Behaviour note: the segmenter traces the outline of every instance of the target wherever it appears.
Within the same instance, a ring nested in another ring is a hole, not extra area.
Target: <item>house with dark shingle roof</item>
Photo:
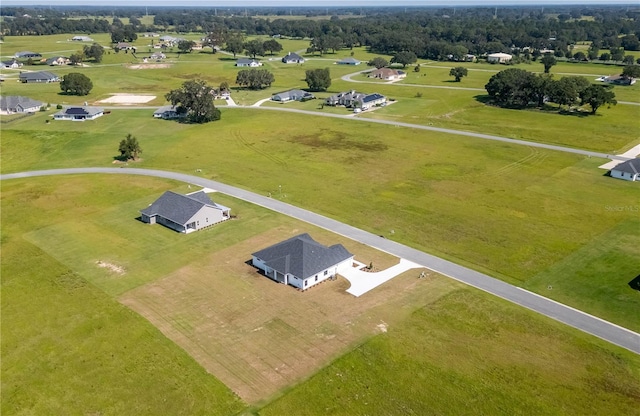
[[[43,56],[39,53],[37,53],[30,51],[22,51],[15,53],[15,57],[20,59],[31,58],[40,58]]]
[[[6,69],[15,69],[20,68],[24,65],[16,59],[15,58],[6,61],[2,61],[2,67]]]
[[[271,100],[281,102],[294,101],[304,101],[309,100],[315,98],[313,94],[303,90],[297,89],[294,89],[272,95]]]
[[[257,67],[262,66],[262,63],[255,59],[247,58],[238,58],[236,62],[235,66],[240,67]]]
[[[31,99],[31,98],[20,96],[0,96],[0,114],[29,113],[37,112],[44,104],[43,102]]]
[[[153,203],[148,207],[140,211],[142,221],[151,224],[159,223],[169,228],[182,233],[188,233],[208,227],[226,220],[230,218],[230,208],[214,203],[204,191],[194,193],[186,195],[175,193],[171,191],[167,191]]]
[[[101,116],[104,114],[104,109],[97,107],[82,106],[78,107],[68,107],[54,114],[53,116],[55,120],[66,120],[79,121],[92,120]]]
[[[61,79],[57,75],[47,71],[38,71],[36,72],[21,72],[19,75],[19,80],[23,83],[46,83],[57,82]]]
[[[277,282],[291,285],[301,290],[305,290],[325,280],[334,278],[337,274],[346,269],[352,267],[354,255],[348,252],[346,248],[340,244],[328,247],[316,242],[309,234],[305,233],[281,242],[252,254],[252,265],[263,271],[266,276]]]
[[[357,65],[361,64],[361,61],[356,59],[352,57],[347,57],[335,62],[336,64],[343,65]]]
[[[282,62],[288,64],[296,63],[300,63],[300,64],[305,62],[305,59],[299,55],[295,53],[291,52],[289,52],[286,56],[282,58]]]
[[[387,98],[383,95],[376,93],[372,93],[374,94],[369,94],[362,98],[359,102],[359,106],[362,110],[366,110],[373,107],[378,106],[386,102]]]
[[[630,181],[640,181],[640,159],[634,158],[621,163],[611,169],[610,173],[611,177],[622,179]]]

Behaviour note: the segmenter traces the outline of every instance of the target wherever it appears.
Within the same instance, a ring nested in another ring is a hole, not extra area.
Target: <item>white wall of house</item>
[[[206,227],[223,221],[229,218],[225,217],[222,210],[212,207],[207,206],[203,206],[197,213],[186,222],[186,224],[190,224],[195,223],[195,231]]]
[[[611,177],[612,177],[629,181],[636,181],[640,180],[640,177],[638,177],[638,174],[632,174],[627,172],[623,172],[613,169],[611,171]]]

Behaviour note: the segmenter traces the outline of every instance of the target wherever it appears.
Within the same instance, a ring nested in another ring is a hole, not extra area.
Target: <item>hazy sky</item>
[[[115,6],[178,6],[234,7],[267,6],[303,7],[314,7],[351,6],[362,7],[385,6],[454,6],[473,5],[477,6],[512,5],[524,5],[537,6],[559,4],[584,5],[615,4],[638,4],[636,0],[493,0],[359,0],[217,0],[91,0],[5,0],[1,2],[5,6],[20,6],[39,5],[45,6],[66,5]]]

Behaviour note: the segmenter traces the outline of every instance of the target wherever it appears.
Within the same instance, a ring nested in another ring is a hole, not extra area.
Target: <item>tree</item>
[[[413,64],[413,63],[417,62],[417,57],[415,53],[408,51],[404,51],[398,53],[392,57],[391,62],[391,63],[395,63],[402,64],[403,68],[407,65]]]
[[[93,87],[91,80],[83,74],[79,73],[70,73],[65,75],[64,75],[60,85],[61,90],[67,94],[70,94],[83,96],[89,94],[89,93]]]
[[[283,50],[283,46],[277,41],[274,39],[270,39],[264,42],[263,43],[263,49],[269,51],[271,55],[272,55]]]
[[[95,43],[90,46],[85,45],[83,49],[83,53],[85,57],[89,59],[93,59],[95,63],[100,63],[102,59],[104,53],[104,49],[100,44]]]
[[[177,45],[177,47],[180,53],[190,53],[195,45],[195,42],[191,40],[180,40]]]
[[[247,54],[251,56],[255,59],[256,55],[264,56],[265,52],[263,42],[257,39],[256,39],[249,41],[244,44],[244,48]]]
[[[491,77],[485,88],[493,102],[501,106],[512,107],[525,107],[531,102],[537,102],[538,97],[536,88],[538,84],[533,74],[522,69],[516,68],[510,68],[499,72]]]
[[[234,33],[227,38],[226,43],[224,48],[227,52],[231,52],[235,58],[237,54],[242,52],[244,48],[244,39],[241,33]]]
[[[126,39],[125,38],[124,30],[122,29],[114,26],[111,32],[111,42],[115,44],[116,43],[122,42]]]
[[[378,69],[388,66],[389,63],[384,58],[380,57],[377,57],[372,59],[366,64],[370,66],[375,66],[377,70]]]
[[[605,104],[616,105],[615,93],[611,90],[614,88],[610,85],[590,85],[579,94],[583,105],[587,104],[592,108],[591,114],[595,115],[598,108]]]
[[[124,40],[128,42],[133,42],[138,39],[137,38],[137,34],[135,29],[133,25],[129,24],[124,26],[123,29]]]
[[[573,55],[573,59],[577,61],[588,61],[587,56],[584,52],[580,51],[578,51]]]
[[[624,68],[621,75],[626,78],[640,78],[640,65],[628,65],[624,67]]]
[[[611,56],[611,60],[616,61],[622,61],[624,57],[625,53],[624,49],[620,47],[612,47],[610,50]]]
[[[602,53],[599,58],[599,60],[603,61],[607,61],[611,60],[611,54],[609,53]]]
[[[462,77],[467,76],[468,72],[467,68],[460,66],[459,67],[455,67],[450,69],[449,75],[455,77],[455,82],[460,82],[462,78]]]
[[[311,91],[325,91],[331,86],[331,81],[330,70],[327,68],[323,69],[318,69],[306,70],[306,76],[305,81],[307,82],[308,86]]]
[[[75,65],[74,66],[81,64],[79,63],[82,63],[84,57],[82,53],[75,53],[77,54],[73,54],[69,57],[71,65]]]
[[[633,55],[625,55],[623,59],[623,64],[628,65],[633,65],[635,59]]]
[[[584,77],[576,76],[567,76],[552,82],[549,89],[549,98],[560,106],[566,105],[570,108],[572,106],[577,104],[580,100],[580,94],[591,84]]]
[[[136,160],[142,152],[141,148],[136,137],[132,136],[131,134],[127,134],[126,138],[122,140],[119,145],[120,159],[123,161]]]
[[[251,68],[253,69],[239,71],[235,83],[243,87],[247,87],[251,89],[260,89],[271,86],[275,79],[272,73],[265,69],[261,69]]]
[[[549,73],[552,66],[556,65],[557,61],[555,57],[551,54],[547,53],[541,58],[540,62],[544,65],[544,73]]]
[[[186,114],[188,120],[194,123],[204,123],[221,119],[221,112],[213,105],[213,88],[205,83],[205,81],[196,79],[187,81],[182,84],[182,87],[171,91],[165,95],[165,98],[175,106],[179,114]]]
[[[205,38],[203,42],[203,46],[212,47],[212,53],[216,53],[216,48],[222,47],[225,43],[229,35],[226,29],[221,27],[215,29],[208,34]]]

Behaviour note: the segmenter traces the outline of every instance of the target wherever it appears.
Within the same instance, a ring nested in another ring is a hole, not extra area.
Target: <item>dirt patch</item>
[[[127,66],[127,68],[136,70],[147,69],[162,69],[171,67],[171,64],[163,63],[155,63],[151,64],[134,64]]]
[[[388,149],[388,145],[378,140],[372,140],[366,141],[354,140],[352,136],[345,133],[322,129],[313,134],[308,134],[292,137],[289,141],[292,143],[298,143],[317,148],[323,148],[333,150],[345,149],[348,150],[356,149],[368,152],[380,152]]]
[[[160,280],[135,289],[120,296],[120,301],[145,317],[192,356],[208,371],[217,377],[247,402],[254,403],[267,399],[278,391],[309,376],[365,339],[385,331],[387,327],[422,306],[435,300],[457,286],[451,279],[417,279],[414,272],[405,273],[357,299],[344,291],[351,285],[342,277],[334,281],[326,281],[303,292],[268,279],[247,263],[251,252],[307,230],[298,230],[278,228],[252,237],[240,243],[213,254]],[[313,232],[313,237],[323,244],[341,243],[361,261],[389,266],[398,262],[397,258],[340,237]]]
[[[129,94],[123,93],[117,93],[112,95],[108,98],[98,101],[99,103],[120,104],[141,104],[146,103],[155,99],[157,96],[153,95]]]
[[[124,275],[126,270],[122,267],[111,263],[98,260],[97,262],[96,260],[96,265],[100,268],[105,268],[114,273],[120,275]]]

